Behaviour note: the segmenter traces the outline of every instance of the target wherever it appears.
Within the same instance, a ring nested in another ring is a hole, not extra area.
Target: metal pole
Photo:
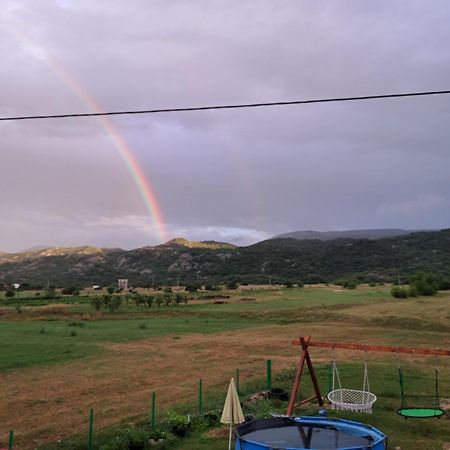
[[[92,447],[93,441],[93,426],[94,414],[94,410],[90,408],[89,423],[88,444],[88,450],[92,450],[94,448]]]
[[[240,372],[239,368],[237,369],[236,370],[236,387],[238,395],[240,395]]]
[[[203,386],[201,378],[199,381],[199,414],[202,415],[203,413]]]
[[[271,391],[272,387],[272,362],[269,358],[269,360],[267,360],[266,372],[267,384],[267,390],[270,391]]]
[[[155,431],[156,427],[156,394],[154,391],[152,394],[152,408],[151,425],[152,431]]]
[[[11,430],[9,434],[9,441],[8,448],[9,450],[13,449],[14,434],[15,433]]]

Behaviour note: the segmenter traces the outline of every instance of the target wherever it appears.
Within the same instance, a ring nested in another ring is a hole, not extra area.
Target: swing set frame
[[[309,352],[309,347],[314,347],[351,350],[409,354],[425,355],[432,356],[450,356],[450,350],[427,348],[404,347],[380,345],[372,345],[355,343],[327,342],[312,341],[310,336],[300,336],[298,340],[292,340],[292,345],[301,346],[300,356],[296,371],[296,373],[287,410],[287,415],[291,416],[295,408],[316,399],[319,405],[323,406],[324,404],[314,367]],[[315,394],[307,399],[297,402],[297,398],[301,383],[305,362],[306,362],[311,380],[314,388]]]

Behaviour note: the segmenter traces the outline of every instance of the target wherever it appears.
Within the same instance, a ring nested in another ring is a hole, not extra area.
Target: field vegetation
[[[204,386],[205,412],[217,416],[223,403],[229,379],[240,369],[241,379],[241,396],[245,412],[259,417],[286,411],[286,402],[264,400],[248,401],[249,395],[265,390],[265,361],[271,358],[274,370],[274,384],[290,391],[299,350],[289,343],[300,335],[312,335],[314,339],[379,344],[448,348],[450,332],[450,293],[442,290],[433,296],[420,296],[401,299],[391,297],[391,286],[361,286],[350,288],[334,285],[309,285],[302,287],[246,286],[230,289],[190,292],[175,288],[162,290],[140,289],[133,293],[99,291],[63,292],[56,290],[54,296],[36,295],[36,291],[22,291],[0,299],[0,338],[3,346],[0,355],[0,393],[2,430],[14,429],[17,448],[80,450],[86,448],[87,417],[90,407],[95,410],[95,449],[110,450],[148,448],[152,435],[149,426],[151,392],[156,392],[158,401],[158,432],[165,433],[166,440],[154,448],[179,449],[227,449],[227,433],[209,416],[198,418],[197,396],[198,380],[202,378]],[[450,443],[450,430],[448,418],[417,421],[403,419],[395,413],[399,405],[398,366],[403,366],[410,400],[429,402],[434,392],[434,367],[438,364],[442,405],[448,409],[450,398],[450,358],[400,357],[396,355],[374,353],[368,355],[371,386],[379,398],[372,416],[330,412],[333,416],[345,417],[372,424],[388,434],[391,446],[409,450],[442,449]],[[352,387],[361,387],[364,355],[345,351],[336,352],[342,379]],[[312,354],[318,369],[322,392],[326,393],[329,385],[328,368],[333,352],[315,348]],[[192,417],[192,428],[184,439],[171,437],[170,416]],[[317,414],[317,406],[310,405],[297,414]],[[118,298],[116,308],[109,308],[107,298]],[[307,381],[301,391],[306,398],[311,393]],[[7,445],[7,432],[0,436],[0,447]],[[103,304],[97,311],[95,298]],[[129,443],[141,439],[142,446]]]

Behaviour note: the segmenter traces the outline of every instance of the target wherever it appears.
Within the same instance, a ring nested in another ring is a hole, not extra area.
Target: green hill
[[[128,278],[131,285],[150,286],[155,282],[159,284],[174,283],[208,282],[215,283],[232,280],[251,283],[267,283],[270,277],[274,283],[290,281],[325,282],[357,277],[366,281],[393,281],[399,275],[404,279],[417,271],[432,272],[450,278],[450,229],[440,231],[420,232],[390,238],[373,240],[365,239],[301,240],[290,238],[271,239],[246,247],[236,247],[230,244],[205,241],[198,243],[179,238],[158,246],[141,248],[128,251],[117,249],[103,249],[92,247],[64,248],[52,248],[16,254],[0,253],[0,283],[29,283],[33,285],[44,285],[48,282],[57,286],[67,286],[71,285],[88,286],[94,284],[108,285],[116,282],[117,278]]]

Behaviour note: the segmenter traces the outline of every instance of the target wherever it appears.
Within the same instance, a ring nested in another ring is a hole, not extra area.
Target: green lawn
[[[131,340],[157,336],[176,335],[199,332],[210,333],[254,326],[255,323],[245,318],[235,318],[232,322],[225,317],[203,317],[189,316],[161,317],[155,314],[138,320],[111,320],[69,321],[65,320],[51,321],[28,321],[24,322],[8,321],[0,321],[0,340],[2,344],[2,352],[0,352],[0,370],[39,365],[53,364],[91,355],[104,349],[97,344],[104,342],[125,342]]]

